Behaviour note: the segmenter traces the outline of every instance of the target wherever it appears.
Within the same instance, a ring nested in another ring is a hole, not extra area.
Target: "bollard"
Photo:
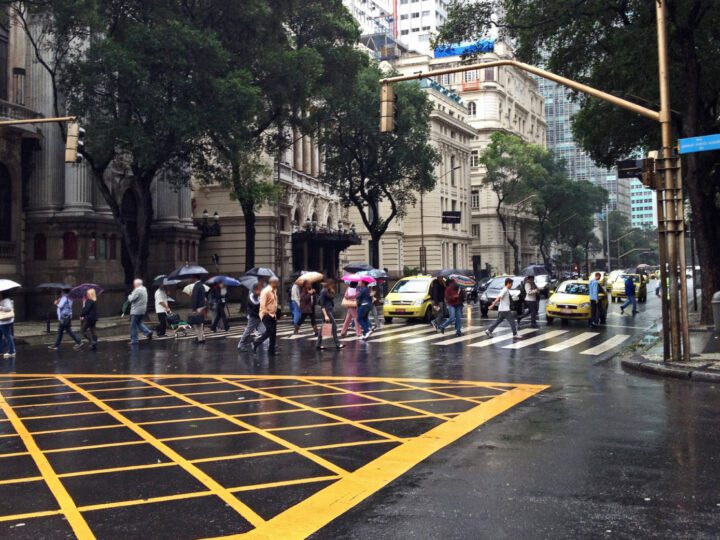
[[[714,325],[714,330],[716,334],[720,335],[720,291],[714,292],[711,302],[713,315]]]

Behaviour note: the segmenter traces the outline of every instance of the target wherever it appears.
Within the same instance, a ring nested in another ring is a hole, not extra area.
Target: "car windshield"
[[[577,295],[589,295],[589,288],[588,284],[579,283],[575,282],[565,282],[559,287],[558,292],[566,294]]]
[[[627,275],[623,275],[619,278],[624,282],[629,277],[631,277],[635,283],[638,283],[640,281],[639,276],[635,275],[633,276]]]
[[[420,279],[411,279],[409,280],[402,280],[396,283],[391,292],[396,293],[427,293],[429,281]]]

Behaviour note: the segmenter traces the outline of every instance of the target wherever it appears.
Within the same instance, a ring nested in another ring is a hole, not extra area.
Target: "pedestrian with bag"
[[[168,325],[167,317],[172,314],[167,293],[165,286],[161,285],[156,291],[154,295],[155,310],[158,320],[158,325],[156,328],[156,332],[157,336],[165,336]]]
[[[527,277],[523,285],[523,287],[525,294],[524,302],[526,307],[525,311],[518,318],[518,324],[526,317],[530,316],[530,328],[539,328],[537,321],[539,309],[539,298],[540,292],[535,282],[535,279],[533,275]]]
[[[439,275],[432,283],[430,290],[430,295],[433,303],[434,319],[430,322],[437,328],[445,316],[445,295],[446,285],[443,277]]]
[[[522,339],[517,332],[517,325],[511,307],[511,297],[510,290],[512,287],[513,279],[508,277],[505,281],[505,285],[501,290],[496,298],[489,308],[491,310],[498,306],[498,315],[496,320],[485,332],[488,337],[492,337],[492,333],[503,321],[507,321],[512,331],[514,341]]]
[[[444,296],[444,302],[447,307],[449,317],[443,322],[438,324],[434,321],[432,322],[438,332],[443,333],[450,324],[454,323],[455,327],[456,336],[462,336],[462,316],[463,302],[461,290],[458,285],[454,280],[450,280],[450,283],[445,287]]]
[[[211,331],[216,332],[219,324],[222,322],[223,329],[227,332],[229,329],[229,324],[226,311],[226,303],[227,289],[224,283],[219,283],[211,286],[209,297],[210,295],[211,308],[215,310],[215,315],[211,325]]]
[[[589,323],[590,328],[594,328],[598,326],[600,321],[601,316],[600,312],[601,308],[599,303],[600,283],[601,274],[597,272],[593,275],[593,279],[589,282],[589,294],[591,311]]]
[[[339,342],[337,330],[337,324],[334,315],[334,300],[336,296],[335,281],[329,278],[324,284],[318,300],[320,307],[324,322],[322,329],[318,334],[315,348],[319,350],[326,349],[323,345],[323,338],[331,335],[337,349],[341,349],[345,346]]]
[[[71,289],[63,289],[60,298],[56,299],[54,303],[56,307],[58,326],[57,335],[54,344],[49,347],[50,350],[59,350],[62,339],[65,333],[75,342],[74,350],[80,350],[83,346],[81,340],[73,331],[71,327],[72,323],[72,301],[68,295]]]
[[[299,330],[300,320],[302,316],[302,312],[300,307],[301,297],[301,287],[296,281],[292,286],[290,292],[290,311],[293,324],[295,328],[294,334],[298,334]]]
[[[5,359],[15,358],[16,354],[16,350],[13,333],[14,315],[15,317],[13,300],[10,297],[8,292],[4,291],[0,294],[0,355]]]
[[[277,289],[279,285],[279,278],[272,276],[269,280],[267,285],[263,290],[260,296],[260,303],[259,314],[265,328],[264,332],[260,338],[254,341],[253,346],[253,352],[257,352],[257,349],[267,340],[269,343],[268,354],[272,356],[277,355],[276,340],[277,318],[278,306]]]
[[[305,320],[309,317],[314,334],[317,335],[318,331],[315,314],[315,300],[316,292],[311,283],[306,281],[303,285],[301,289],[299,301],[299,308],[301,315],[297,325],[295,327],[295,334],[299,333],[300,328]]]
[[[133,290],[128,297],[128,301],[130,304],[130,341],[131,345],[138,345],[138,332],[143,333],[149,341],[153,336],[153,332],[144,324],[143,319],[146,315],[148,298],[147,289],[145,288],[141,279],[135,279],[133,283]]]
[[[636,315],[638,313],[636,295],[635,284],[632,276],[627,276],[624,283],[625,288],[626,300],[622,305],[620,309],[623,315],[626,307],[632,304],[632,315]]]
[[[357,304],[358,321],[362,332],[362,339],[367,340],[373,332],[370,326],[369,320],[369,316],[372,305],[372,299],[368,285],[364,282],[360,282],[358,287],[356,300]]]
[[[260,295],[262,288],[260,282],[256,282],[249,294],[247,306],[247,325],[238,343],[238,348],[241,352],[245,352],[248,350],[246,346],[255,332],[263,327],[260,317]]]
[[[97,295],[95,289],[90,288],[86,292],[80,317],[81,321],[81,333],[87,340],[91,347],[91,350],[96,351],[98,339],[95,333],[95,329],[98,318],[97,313]]]
[[[205,317],[207,306],[205,287],[200,278],[196,276],[191,293],[191,308],[192,312],[188,318],[188,322],[192,325],[197,337],[195,341],[199,344],[205,343],[204,327]]]
[[[342,303],[342,307],[346,309],[346,314],[340,334],[341,339],[346,336],[351,322],[354,323],[356,332],[359,338],[362,334],[361,328],[358,320],[357,305],[357,282],[350,282],[348,287],[343,297]]]

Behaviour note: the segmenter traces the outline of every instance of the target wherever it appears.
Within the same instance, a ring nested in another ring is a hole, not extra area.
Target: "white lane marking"
[[[468,346],[472,347],[486,347],[498,343],[512,339],[512,335],[509,331],[508,333],[482,341],[477,343],[473,343]],[[531,333],[537,332],[539,329],[529,328],[518,331],[518,335],[525,335]]]
[[[584,332],[566,340],[561,343],[557,344],[541,349],[541,351],[554,352],[559,352],[584,342],[600,334],[596,332]]]
[[[510,349],[518,349],[526,347],[544,341],[551,339],[557,336],[562,335],[568,332],[567,330],[555,330],[535,337],[506,346],[503,348]]]
[[[468,341],[476,338],[481,337],[486,335],[484,330],[480,331],[470,332],[462,336],[449,339],[433,343],[433,345],[444,346],[459,343],[464,341]],[[510,329],[503,329],[498,331],[496,335],[499,336],[505,335]]]
[[[410,329],[416,328],[418,327],[404,325],[400,327],[395,326],[395,327],[388,329],[384,329],[373,333],[373,336],[376,336],[392,334],[400,332],[408,331]],[[345,342],[361,340],[360,336],[353,335],[353,336],[340,339],[341,342]],[[386,326],[382,328],[388,328]]]
[[[368,340],[375,343],[379,343],[392,341],[400,339],[407,337],[423,334],[430,332],[436,332],[434,328],[430,327],[431,328],[424,328],[420,330],[415,330],[410,332],[402,333],[385,337],[381,337],[380,339],[375,339],[372,337]]]
[[[287,335],[281,337],[281,339],[290,340],[297,340],[309,337],[315,337],[315,336],[314,332],[303,332],[305,333],[293,334],[295,333],[285,334]]]
[[[581,352],[580,354],[597,356],[621,344],[628,339],[630,335],[621,334],[614,336],[600,344],[596,346]]]

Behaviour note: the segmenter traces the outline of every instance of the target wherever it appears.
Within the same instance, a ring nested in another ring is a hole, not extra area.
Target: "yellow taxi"
[[[410,319],[422,319],[429,323],[433,316],[433,304],[430,297],[430,287],[435,279],[429,275],[417,275],[401,278],[393,287],[384,299],[383,312],[385,322],[390,323],[396,317]]]
[[[590,273],[590,277],[592,278],[596,273],[599,273],[601,277],[600,276],[599,282],[602,287],[606,287],[608,284],[609,274],[606,272],[597,270]]]
[[[646,302],[647,298],[647,277],[639,274],[632,274],[622,273],[614,281],[610,292],[612,301],[615,302],[620,301],[626,297],[625,292],[625,281],[628,277],[632,278],[635,285],[635,297],[640,302]]]
[[[548,324],[552,324],[555,318],[563,320],[590,320],[591,310],[589,291],[589,280],[569,280],[560,284],[555,292],[549,299],[546,306],[546,319]],[[601,309],[600,318],[600,322],[604,324],[605,322],[608,304],[607,295],[602,287],[600,289],[599,298]]]

